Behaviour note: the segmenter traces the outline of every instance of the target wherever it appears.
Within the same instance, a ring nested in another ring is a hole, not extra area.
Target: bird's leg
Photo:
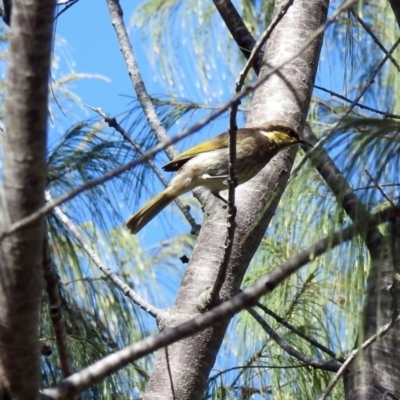
[[[223,178],[227,179],[228,177],[228,175],[214,175],[204,174],[200,177],[203,179],[225,179]]]
[[[216,198],[220,199],[223,203],[228,204],[228,201],[221,196],[220,195],[218,192],[215,192],[211,191],[211,192]]]
[[[204,174],[200,177],[203,179],[225,179],[226,183],[227,181],[228,175],[217,175],[213,176],[208,174]],[[223,202],[223,203],[228,204],[227,200],[220,196],[219,192],[217,192],[211,191],[212,194]]]

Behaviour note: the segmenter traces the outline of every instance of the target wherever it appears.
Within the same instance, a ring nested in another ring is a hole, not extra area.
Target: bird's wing
[[[163,166],[163,170],[170,172],[179,170],[187,161],[199,154],[228,147],[229,136],[226,132],[210,140],[201,143],[187,150],[180,154],[176,157],[170,162]]]

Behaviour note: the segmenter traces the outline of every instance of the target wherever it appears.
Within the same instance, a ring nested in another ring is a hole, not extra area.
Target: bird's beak
[[[312,144],[304,140],[300,140],[299,143],[299,144],[312,148],[313,146]]]

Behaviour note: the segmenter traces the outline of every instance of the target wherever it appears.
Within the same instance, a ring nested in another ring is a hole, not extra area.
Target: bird
[[[158,194],[127,220],[126,226],[132,234],[136,234],[170,203],[179,196],[199,186],[207,188],[217,197],[226,202],[218,193],[228,188],[229,140],[229,132],[224,132],[218,136],[194,146],[180,154],[163,166],[163,170],[169,172],[178,172],[165,189]],[[296,130],[290,123],[280,120],[275,120],[253,127],[237,129],[236,140],[236,158],[234,168],[238,186],[251,179],[279,152],[284,149],[297,144],[309,145],[306,141],[302,140]]]

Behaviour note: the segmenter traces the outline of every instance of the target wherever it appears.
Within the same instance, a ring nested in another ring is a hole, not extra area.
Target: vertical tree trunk
[[[237,292],[249,263],[257,249],[286,185],[293,160],[293,152],[284,152],[274,158],[266,168],[254,179],[238,188],[236,192],[237,224],[233,249],[225,282],[221,292],[222,299],[228,299]],[[202,399],[208,376],[213,365],[229,321],[221,321],[218,325],[199,334],[159,351],[156,356],[155,367],[149,382],[144,399],[170,399],[189,400]],[[298,56],[290,61],[256,91],[247,125],[253,126],[269,120],[284,119],[298,127],[302,127],[307,114],[322,42],[322,35]],[[161,326],[176,325],[198,314],[201,309],[201,298],[213,284],[223,257],[226,231],[226,211],[222,209],[219,201],[209,201],[205,209],[205,219],[197,242],[175,303],[167,319],[159,322]],[[325,22],[329,2],[325,0],[295,0],[293,4],[274,32],[268,43],[264,58],[265,64],[260,73],[261,79],[271,66],[279,65],[298,52],[313,32]],[[278,11],[282,1],[277,1],[275,7]]]
[[[398,284],[393,285],[394,281],[394,274],[400,274],[400,220],[392,221],[388,236],[380,235],[367,236],[366,242],[371,258],[371,267],[368,279],[365,299],[363,320],[360,326],[359,339],[356,347],[374,334],[381,326],[390,322],[394,312],[399,310],[400,289]],[[400,338],[397,324],[385,336],[361,353],[356,361],[352,363],[347,373],[344,377],[346,400],[370,400],[378,398],[400,398]],[[400,5],[398,1],[390,0],[390,4],[398,24],[400,27]],[[390,293],[388,287],[392,287]]]
[[[359,339],[356,347],[376,333],[379,328],[391,321],[395,309],[399,307],[400,291],[398,282],[394,284],[394,273],[400,274],[400,220],[391,223],[389,236],[375,237],[375,241],[367,240],[367,244],[371,257],[371,267],[367,284],[363,320],[360,325]],[[400,382],[398,378],[400,374],[400,340],[397,323],[386,335],[370,346],[353,362],[344,378],[346,400],[373,400],[379,398],[400,398]]]
[[[46,132],[48,97],[48,84],[52,37],[53,12],[55,4],[54,0],[14,0],[13,5],[11,23],[9,55],[9,68],[7,80],[6,119],[6,131],[4,147],[3,181],[1,196],[1,231],[5,230],[13,223],[31,214],[43,205],[46,176],[45,158],[46,152]],[[9,399],[34,399],[39,397],[40,373],[38,331],[38,321],[42,279],[43,224],[41,220],[5,238],[0,244],[0,398]]]

